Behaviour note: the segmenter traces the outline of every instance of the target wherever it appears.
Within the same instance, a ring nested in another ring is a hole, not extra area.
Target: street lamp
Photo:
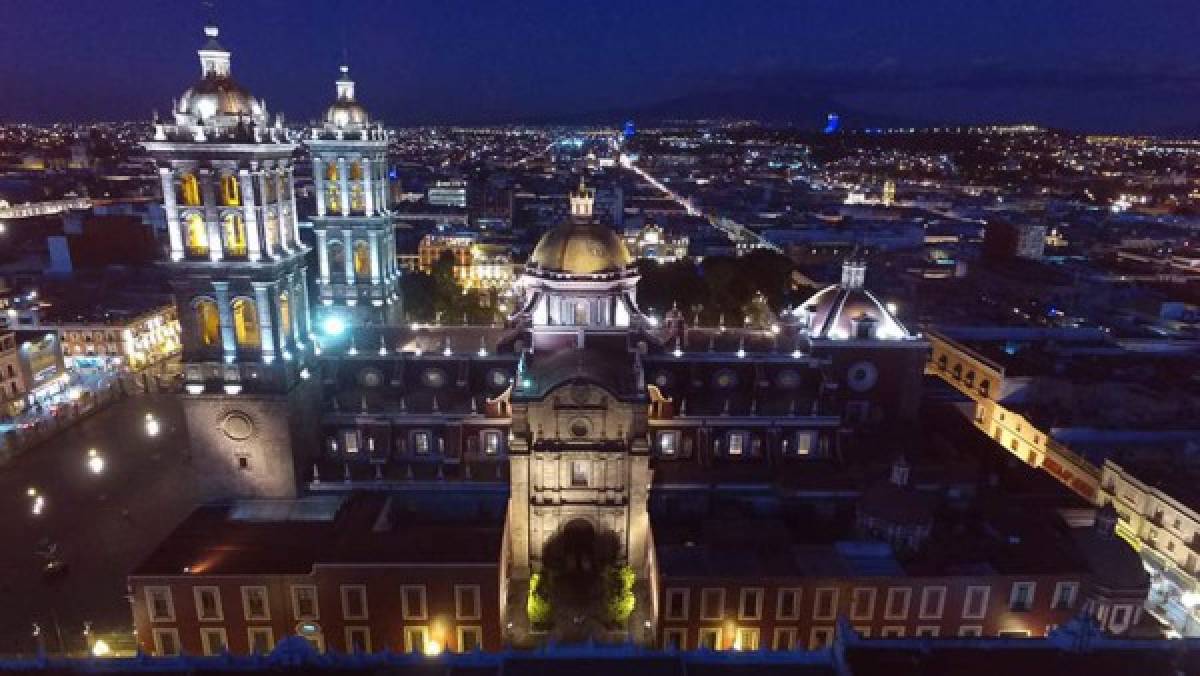
[[[27,495],[31,500],[31,512],[33,516],[39,516],[44,509],[46,501],[44,495],[40,494],[36,488],[31,487],[27,489]]]
[[[86,465],[90,472],[96,475],[99,475],[103,473],[105,468],[105,460],[96,449],[88,449]]]
[[[145,430],[148,437],[156,437],[160,431],[160,424],[152,413],[146,413],[145,418]]]

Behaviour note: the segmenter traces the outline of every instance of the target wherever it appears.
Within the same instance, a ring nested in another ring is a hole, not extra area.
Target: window
[[[368,610],[366,588],[364,585],[342,585],[340,589],[341,595],[343,618],[349,620],[362,620],[368,618]]]
[[[272,651],[275,646],[273,638],[273,630],[269,627],[251,627],[247,629],[248,644],[250,653],[254,655],[263,655]]]
[[[427,629],[422,626],[406,626],[404,629],[404,650],[408,653],[423,651],[427,642]]]
[[[587,487],[589,482],[588,461],[575,460],[571,462],[571,483],[572,487]]]
[[[371,258],[369,244],[364,241],[359,241],[354,244],[353,251],[353,265],[356,278],[360,280],[368,280],[370,277],[370,262]]]
[[[1000,638],[1028,638],[1031,633],[1027,630],[1003,630],[997,633]]]
[[[220,340],[219,312],[217,304],[212,298],[199,298],[194,303],[195,317],[201,345],[208,347],[213,347],[219,344]]]
[[[481,616],[480,587],[476,585],[455,585],[454,589],[455,597],[455,614],[457,620],[479,620]]]
[[[488,455],[495,455],[500,452],[502,439],[500,430],[488,430],[483,433],[483,442],[484,453]]]
[[[357,429],[343,430],[343,439],[345,452],[349,454],[356,454],[359,450],[359,434]]]
[[[280,327],[281,334],[286,337],[291,335],[291,317],[290,298],[287,291],[280,291],[278,298],[278,304]]]
[[[261,338],[258,317],[257,304],[249,298],[237,298],[232,303],[236,345],[241,348],[259,348]]]
[[[479,651],[482,650],[482,631],[481,627],[475,626],[459,626],[457,629],[458,651],[463,653]]]
[[[759,648],[759,629],[748,627],[741,627],[736,630],[733,649],[745,651],[757,651]]]
[[[837,589],[833,588],[820,588],[815,591],[814,602],[813,619],[828,620],[834,619],[837,603]]]
[[[424,620],[427,618],[426,605],[426,591],[424,585],[405,585],[401,587],[402,599],[402,607],[403,619],[408,620]]]
[[[852,593],[851,614],[851,619],[862,620],[868,620],[873,617],[876,594],[876,590],[871,588],[855,588]]]
[[[201,205],[201,193],[198,179],[194,173],[185,173],[182,177],[180,183],[180,190],[179,201],[186,206],[197,206]]]
[[[833,627],[813,627],[810,632],[809,649],[812,650],[822,649],[828,647],[831,642],[833,635]]]
[[[922,625],[917,627],[915,634],[916,637],[921,638],[935,638],[939,636],[940,632],[940,627],[931,625]]]
[[[225,213],[221,220],[225,254],[232,257],[242,257],[247,255],[247,249],[246,228],[241,214],[235,213]]]
[[[912,589],[910,588],[889,588],[887,594],[886,602],[884,612],[884,618],[890,620],[898,620],[907,619],[909,611]]]
[[[665,619],[670,620],[688,620],[689,589],[683,588],[666,589],[665,598]]]
[[[296,634],[301,637],[311,645],[313,649],[319,653],[324,652],[325,647],[324,642],[324,638],[320,626],[312,622],[304,622],[296,627]]]
[[[203,654],[207,656],[220,655],[227,652],[227,643],[226,632],[224,628],[202,628],[200,632]]]
[[[668,650],[679,651],[687,649],[686,636],[687,634],[686,629],[678,628],[668,628],[663,630],[663,649]]]
[[[760,588],[743,588],[740,593],[739,610],[739,620],[761,620],[762,602],[764,590]]]
[[[145,592],[148,614],[152,622],[175,621],[175,615],[170,587],[146,587]]]
[[[1074,606],[1078,589],[1078,583],[1074,582],[1058,582],[1055,587],[1052,605],[1053,609],[1058,610],[1065,610],[1070,609]]]
[[[274,252],[278,249],[280,240],[279,229],[279,220],[278,215],[274,209],[268,209],[265,218],[264,228],[265,234],[265,248],[268,253]]]
[[[229,174],[222,177],[221,182],[221,190],[222,204],[225,206],[241,206],[241,199],[239,179],[236,175]]]
[[[801,588],[780,588],[777,594],[777,605],[776,620],[798,620],[800,612]]]
[[[365,653],[371,652],[371,646],[369,629],[365,627],[348,626],[344,629],[346,650],[348,654]]]
[[[657,447],[660,454],[666,456],[673,456],[677,454],[679,447],[679,431],[660,431],[658,435]]]
[[[722,649],[721,629],[717,628],[700,628],[698,636],[697,648],[701,650],[708,650],[713,651]]]
[[[223,619],[223,615],[218,588],[211,586],[198,586],[193,588],[193,594],[196,607],[197,618],[202,621],[219,621]]]
[[[414,452],[419,455],[429,454],[431,446],[430,441],[430,434],[427,432],[415,432],[413,435],[413,444]]]
[[[990,587],[986,586],[967,586],[962,613],[963,619],[982,619],[985,617],[990,593]]]
[[[154,628],[152,634],[155,654],[159,656],[176,656],[180,654],[180,644],[177,629],[172,629]]]
[[[772,643],[772,649],[778,651],[789,651],[795,649],[796,639],[796,629],[789,627],[775,627]]]
[[[871,630],[870,626],[854,626],[853,631],[863,638],[870,638]]]
[[[881,636],[883,638],[902,638],[905,634],[905,627],[903,626],[890,625],[882,627]]]
[[[316,587],[309,585],[303,586],[292,586],[291,590],[295,620],[314,620],[319,618],[319,611],[317,598]]]
[[[1035,582],[1018,582],[1013,583],[1010,595],[1010,610],[1015,611],[1027,611],[1032,608],[1035,588]]]
[[[946,587],[925,587],[922,592],[921,603],[918,616],[922,619],[939,619],[942,617],[946,592]]]
[[[704,588],[702,592],[701,615],[701,620],[722,620],[724,613],[725,590],[718,588]]]
[[[207,256],[209,252],[207,225],[201,213],[191,212],[183,217],[185,252],[194,257]]]
[[[735,455],[742,455],[744,451],[745,439],[745,433],[736,432],[729,434],[728,445],[728,454],[732,456]]]
[[[982,626],[978,625],[964,625],[959,628],[958,635],[960,637],[978,637],[982,636]]]
[[[270,620],[269,608],[267,600],[267,588],[264,586],[245,586],[241,588],[244,619],[249,620]]]
[[[815,433],[811,431],[796,432],[794,448],[790,449],[792,454],[803,457],[811,454],[815,437]],[[785,453],[789,450],[785,448]]]

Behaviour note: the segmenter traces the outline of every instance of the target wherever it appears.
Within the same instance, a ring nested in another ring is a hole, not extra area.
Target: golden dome
[[[230,77],[210,74],[184,93],[180,101],[180,111],[188,113],[202,122],[216,116],[243,117],[248,122],[262,117],[263,110],[261,104],[243,87]]]
[[[632,259],[625,244],[612,228],[596,223],[569,222],[556,227],[542,237],[529,259],[529,267],[551,272],[582,275],[610,273],[623,271],[631,264]]]
[[[343,128],[367,125],[369,120],[366,110],[358,102],[347,100],[338,100],[327,109],[325,117],[327,122],[338,128]]]

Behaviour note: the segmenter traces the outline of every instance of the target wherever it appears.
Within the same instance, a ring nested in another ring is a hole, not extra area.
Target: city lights
[[[322,329],[325,335],[333,337],[342,334],[347,327],[345,323],[340,317],[334,316],[329,316],[324,319],[322,323]]]
[[[86,464],[88,469],[92,474],[99,475],[105,471],[105,458],[94,448],[88,450]]]
[[[150,437],[157,437],[160,431],[160,424],[156,417],[151,413],[145,413],[144,425],[146,434]]]

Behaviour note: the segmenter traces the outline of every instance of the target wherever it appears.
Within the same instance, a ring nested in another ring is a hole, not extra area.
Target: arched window
[[[364,176],[362,164],[360,161],[355,161],[351,163],[349,173],[349,180],[360,182],[363,180]]]
[[[237,213],[226,213],[222,219],[222,227],[224,242],[224,248],[226,255],[236,257],[246,256],[247,252],[246,229],[241,215]]]
[[[191,212],[184,216],[185,242],[185,248],[188,255],[201,257],[209,255],[209,247],[207,225],[202,215],[196,212]]]
[[[225,206],[241,206],[241,199],[239,178],[236,175],[230,174],[222,177],[221,182],[221,188],[222,204]]]
[[[336,162],[329,162],[326,166],[325,177],[327,181],[336,182],[340,180],[338,165]]]
[[[261,336],[256,303],[248,298],[237,298],[232,303],[233,317],[236,343],[239,348],[259,348]]]
[[[290,298],[287,291],[281,291],[279,295],[279,314],[282,332],[283,335],[290,336],[292,327],[291,322]]]
[[[365,279],[370,277],[370,251],[368,243],[363,241],[358,241],[354,247],[354,269],[356,277],[360,279]]]
[[[184,174],[180,179],[179,201],[182,205],[189,206],[201,206],[201,194],[198,179],[194,173],[189,172]]]
[[[219,310],[216,302],[210,298],[199,298],[194,303],[195,318],[200,344],[205,347],[215,347],[220,341],[220,333]]]
[[[350,190],[350,208],[352,212],[365,212],[366,208],[365,203],[365,193],[361,182],[351,183]]]
[[[273,174],[268,173],[264,177],[264,203],[270,203],[276,201],[278,196],[277,181],[277,177]]]
[[[266,248],[267,252],[272,253],[278,248],[280,243],[279,238],[279,217],[273,209],[268,209],[266,214],[265,223],[265,228]]]

